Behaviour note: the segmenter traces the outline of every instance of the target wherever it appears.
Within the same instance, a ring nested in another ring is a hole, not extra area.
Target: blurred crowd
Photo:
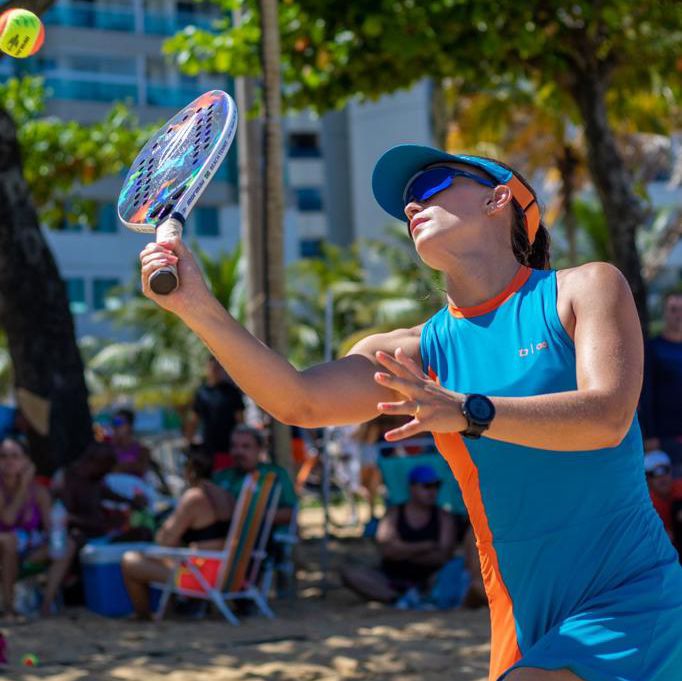
[[[66,604],[83,602],[79,555],[84,546],[129,542],[153,545],[218,550],[224,545],[243,481],[252,473],[274,473],[281,489],[273,524],[296,532],[296,512],[303,498],[344,495],[348,523],[359,523],[357,501],[362,500],[370,514],[363,519],[363,535],[376,545],[376,560],[367,566],[354,561],[341,569],[341,582],[362,598],[413,608],[486,605],[473,535],[463,509],[441,503],[449,472],[436,465],[439,458],[428,434],[405,443],[387,443],[382,436],[396,424],[395,417],[383,416],[361,426],[312,431],[292,428],[293,470],[289,471],[272,460],[266,425],[249,413],[257,413],[214,358],[208,358],[205,375],[183,424],[184,454],[181,470],[168,470],[136,434],[134,410],[116,408],[105,423],[97,424],[94,440],[78,458],[47,480],[37,477],[20,412],[0,444],[0,583],[4,617],[11,620],[30,614],[50,615]],[[676,548],[682,553],[682,376],[682,292],[665,296],[663,329],[646,346],[644,384],[639,412],[646,451],[644,465],[652,502]],[[168,579],[168,565],[140,550],[126,552],[121,562],[123,579],[136,617],[147,618],[151,613],[148,584]],[[415,460],[403,470],[404,492],[394,504],[389,461]],[[40,588],[23,588],[29,581]]]

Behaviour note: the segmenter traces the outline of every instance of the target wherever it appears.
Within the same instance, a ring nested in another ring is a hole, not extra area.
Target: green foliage
[[[21,79],[11,78],[0,85],[0,105],[7,110],[15,122],[23,160],[24,172],[42,223],[61,229],[66,224],[92,224],[94,204],[77,197],[77,187],[88,185],[106,176],[117,174],[130,164],[153,128],[140,127],[139,121],[121,104],[115,105],[101,121],[88,125],[74,121],[66,121],[44,114],[45,89],[41,78],[26,77]]]
[[[390,229],[386,240],[356,244],[347,249],[329,244],[324,244],[322,257],[306,259],[292,264],[288,270],[290,325],[290,357],[297,366],[306,366],[324,359],[325,333],[325,314],[328,292],[331,292],[333,302],[332,355],[339,356],[350,350],[349,339],[358,339],[370,333],[414,325],[423,321],[443,304],[443,297],[438,289],[437,274],[429,270],[420,262],[404,229]],[[384,275],[378,284],[374,284],[375,274],[380,271]]]
[[[279,3],[283,75],[288,103],[295,108],[313,107],[320,111],[341,107],[352,97],[375,99],[386,93],[410,86],[424,77],[456,81],[471,92],[526,80],[530,91],[551,98],[556,91],[578,86],[575,75],[582,69],[599,68],[609,75],[623,107],[643,90],[658,94],[658,109],[673,107],[680,88],[678,56],[682,45],[682,5],[673,2],[613,0],[597,3],[587,0],[534,0],[520,3],[514,0],[493,0],[484,3],[467,0],[377,0],[372,3],[356,0],[334,3],[323,0],[283,0]],[[256,0],[217,3],[227,12],[230,6],[239,5],[244,13],[243,24],[234,29],[226,19],[212,32],[190,27],[167,42],[166,48],[189,74],[207,71],[237,75],[258,74],[260,31]]]
[[[132,396],[138,406],[160,403],[178,405],[187,404],[203,372],[207,352],[201,340],[177,317],[167,312],[141,294],[138,276],[129,285],[118,292],[123,298],[123,304],[102,314],[118,327],[134,335],[134,340],[114,343],[85,338],[80,346],[86,366],[86,380],[98,406],[104,406],[120,395]],[[238,246],[232,253],[223,253],[214,258],[195,246],[194,251],[203,269],[211,290],[224,307],[241,321],[244,307],[242,279],[240,270],[241,250]]]

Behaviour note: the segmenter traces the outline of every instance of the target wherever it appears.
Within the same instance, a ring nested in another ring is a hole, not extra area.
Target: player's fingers
[[[190,251],[186,244],[179,238],[175,238],[173,239],[166,239],[159,242],[158,243],[160,246],[176,254],[181,257],[191,252]]]
[[[379,411],[386,414],[399,415],[414,415],[418,405],[416,401],[409,400],[398,402],[381,402],[376,405]]]
[[[382,351],[377,351],[375,356],[379,364],[380,364],[394,374],[403,378],[411,378],[412,376],[410,371],[409,371],[391,355]]]
[[[398,347],[396,351],[395,356],[398,362],[399,362],[404,366],[415,376],[422,379],[426,379],[427,377],[420,366],[404,351],[402,347]]]
[[[140,254],[140,258],[152,253],[163,253],[173,255],[173,251],[170,249],[156,242],[152,242],[147,244]]]
[[[416,435],[424,430],[424,426],[417,421],[413,419],[399,428],[393,429],[385,433],[384,437],[386,441],[394,441],[407,438]]]
[[[146,263],[142,265],[141,272],[143,278],[147,278],[157,270],[170,265],[174,265],[177,259],[174,260],[170,257],[161,257],[157,258],[149,259]]]
[[[178,257],[173,254],[161,253],[150,253],[140,258],[140,262],[142,271],[145,271],[151,263],[157,264],[159,263],[176,265],[178,261]]]
[[[375,372],[374,377],[376,382],[383,386],[399,392],[412,399],[414,393],[421,387],[415,384],[414,380],[408,380],[389,374],[381,372]]]

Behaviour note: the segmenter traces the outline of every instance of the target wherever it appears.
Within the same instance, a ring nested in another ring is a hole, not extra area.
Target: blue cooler
[[[112,617],[126,616],[132,612],[132,605],[124,585],[121,569],[121,562],[124,552],[131,550],[141,550],[152,545],[148,543],[127,543],[99,544],[93,543],[85,546],[80,553],[80,559],[82,567],[86,605],[89,609],[101,615]],[[153,589],[152,597],[156,595],[157,599],[152,598],[152,610],[154,600],[158,600],[158,592],[155,594]]]

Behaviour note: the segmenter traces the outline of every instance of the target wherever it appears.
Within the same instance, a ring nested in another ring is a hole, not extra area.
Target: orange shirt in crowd
[[[673,518],[672,516],[673,504],[678,501],[682,501],[682,479],[673,480],[671,491],[669,496],[663,497],[658,494],[650,487],[649,491],[655,508],[661,518],[668,533],[671,537],[673,534]]]

